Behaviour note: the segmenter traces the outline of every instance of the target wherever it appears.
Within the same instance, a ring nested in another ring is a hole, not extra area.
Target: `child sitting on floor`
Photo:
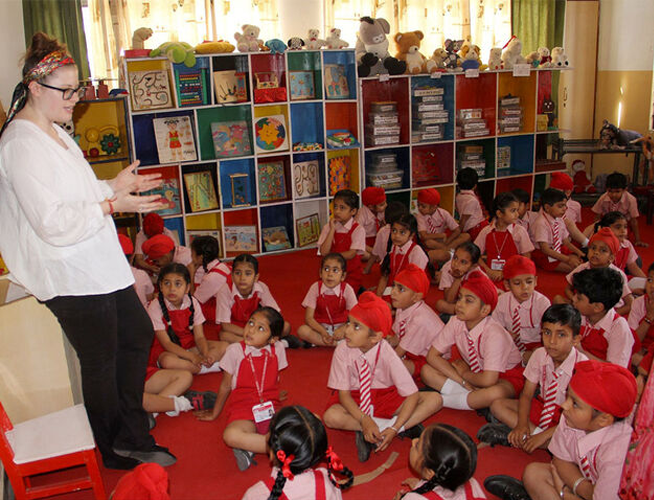
[[[349,488],[353,481],[353,473],[344,466],[336,453],[328,443],[326,430],[323,424],[312,412],[301,406],[290,406],[281,409],[272,419],[267,441],[268,453],[273,466],[270,477],[265,481],[260,481],[246,491],[242,500],[280,499],[295,500],[323,499],[338,500],[342,499],[341,490]],[[335,473],[348,477],[344,484],[336,481]],[[319,467],[322,460],[326,462],[327,468]]]
[[[356,294],[350,285],[345,282],[346,268],[345,260],[340,253],[329,253],[323,257],[319,273],[320,279],[312,284],[301,305],[305,308],[305,324],[299,327],[297,334],[299,338],[314,345],[325,347],[333,347],[335,343],[343,339],[345,327],[349,310],[357,304]]]
[[[568,231],[562,218],[566,211],[566,203],[567,199],[564,193],[556,189],[547,188],[541,195],[541,202],[542,209],[540,214],[532,224],[530,236],[536,248],[532,253],[532,257],[537,266],[545,270],[569,273],[582,262],[583,253],[570,243]]]
[[[575,292],[572,303],[582,316],[581,339],[580,350],[591,359],[610,362],[626,367],[630,367],[634,337],[626,319],[618,315],[614,308],[620,299],[623,287],[621,275],[616,271],[609,268],[597,268],[584,270],[574,275],[572,285]]]
[[[486,498],[484,491],[479,484],[473,477],[477,463],[477,447],[469,435],[460,429],[446,424],[439,423],[428,426],[422,433],[419,439],[414,439],[409,454],[409,462],[412,469],[419,475],[420,479],[412,477],[402,483],[412,488],[409,492],[402,490],[395,495],[394,500],[457,500],[461,499],[472,500],[481,500]]]
[[[457,409],[477,409],[488,408],[495,399],[516,397],[522,389],[523,382],[521,360],[521,355],[507,331],[490,316],[497,303],[498,297],[496,287],[488,277],[476,271],[470,274],[461,285],[455,309],[456,316],[451,318],[436,338],[427,356],[427,363],[422,370],[422,379],[429,386],[441,392],[444,407]],[[462,358],[452,362],[446,359],[455,344]]]
[[[221,287],[231,280],[231,267],[218,259],[219,253],[219,245],[217,239],[212,236],[198,236],[191,243],[192,262],[189,266],[190,274],[194,277],[195,289],[193,295],[200,302],[205,319],[213,325],[216,321],[216,296]]]
[[[545,448],[553,434],[559,421],[561,412],[560,405],[565,401],[568,384],[574,372],[576,363],[587,360],[587,357],[576,349],[580,341],[580,331],[581,317],[578,311],[568,304],[557,304],[548,308],[542,316],[542,335],[543,347],[538,348],[531,357],[524,371],[525,384],[518,401],[514,399],[501,399],[494,401],[491,407],[491,414],[503,423],[498,424],[490,423],[482,427],[477,434],[479,440],[493,445],[514,446],[530,454],[538,448]]]
[[[539,214],[531,210],[531,199],[528,192],[520,188],[516,188],[510,192],[515,196],[519,203],[518,210],[518,219],[515,223],[521,226],[530,234],[531,234],[530,228],[533,223]]]
[[[152,212],[147,214],[143,217],[141,230],[136,235],[135,240],[134,263],[136,267],[149,271],[156,274],[159,271],[156,265],[147,261],[142,248],[143,243],[148,239],[161,234],[168,236],[174,241],[175,246],[180,245],[176,233],[165,227],[163,218],[157,213]]]
[[[555,189],[562,191],[566,197],[566,210],[562,218],[565,224],[569,234],[572,240],[580,244],[581,248],[587,246],[588,242],[588,238],[580,231],[578,224],[582,223],[581,210],[581,204],[571,198],[574,185],[572,178],[566,173],[562,172],[552,172],[549,187]]]
[[[250,254],[240,254],[232,261],[231,280],[221,287],[216,297],[216,323],[221,324],[220,339],[230,343],[243,341],[244,327],[254,312],[260,307],[271,307],[281,313],[280,308],[275,300],[266,284],[259,280],[259,267],[258,260]],[[279,336],[286,340],[286,347],[297,348],[301,342],[296,338],[290,335],[291,325],[284,320],[283,329]]]
[[[318,242],[318,255],[324,255],[334,252],[340,253],[347,262],[347,269],[346,280],[358,294],[361,287],[363,266],[361,259],[366,248],[365,231],[361,225],[356,222],[355,216],[359,208],[359,197],[353,190],[343,189],[336,193],[333,200],[333,214],[328,223],[322,229]]]
[[[654,328],[651,326],[654,321],[654,263],[649,267],[646,281],[645,290],[645,294],[635,299],[628,317],[628,324],[639,340],[641,344],[641,348],[632,357],[632,364],[638,366],[645,355],[649,352],[654,351]]]
[[[385,218],[386,224],[379,231],[376,237],[372,252],[376,262],[382,262],[386,256],[391,250],[393,242],[390,237],[392,224],[405,214],[409,214],[409,211],[406,205],[398,201],[389,202],[385,211]]]
[[[134,248],[131,239],[125,235],[119,233],[118,236],[121,247],[128,260],[135,281],[133,286],[141,302],[145,308],[154,295],[154,287],[152,281],[148,275],[144,270],[135,268],[131,263],[130,257],[134,254]]]
[[[378,296],[383,296],[386,300],[390,302],[390,294],[396,275],[410,264],[414,264],[422,269],[426,268],[429,260],[423,249],[415,242],[415,238],[417,231],[417,222],[415,218],[412,214],[405,214],[392,224],[390,236],[392,242],[392,246],[390,252],[385,257],[381,265],[381,273],[376,292]]]
[[[436,310],[442,313],[451,315],[454,314],[455,305],[458,295],[461,283],[468,277],[471,272],[476,271],[483,272],[479,267],[478,263],[481,255],[479,248],[472,241],[467,241],[458,246],[453,254],[452,259],[443,265],[440,272],[439,289],[444,291],[444,298],[437,301],[436,306]]]
[[[518,218],[518,200],[509,192],[504,192],[497,195],[493,201],[492,211],[493,219],[490,225],[482,229],[474,242],[479,248],[483,257],[480,264],[490,279],[501,284],[504,279],[503,268],[509,258],[515,255],[522,255],[529,258],[534,248],[527,232],[522,226],[515,224]]]
[[[537,282],[536,268],[534,262],[520,255],[515,255],[507,260],[504,270],[505,287],[510,291],[501,295],[492,316],[498,322],[511,334],[516,345],[522,354],[523,364],[526,364],[534,350],[541,346],[541,327],[540,318],[550,305],[550,300],[535,289]]]
[[[230,344],[222,360],[223,376],[214,409],[196,413],[199,420],[214,421],[226,406],[227,412],[227,425],[223,434],[224,441],[233,450],[239,470],[244,471],[254,463],[254,453],[266,454],[266,436],[273,415],[280,406],[279,393],[279,372],[288,366],[285,349],[279,340],[284,324],[284,319],[278,311],[271,307],[263,307],[256,310],[247,321],[241,342]],[[224,406],[230,395],[229,405]]]
[[[345,334],[345,342],[340,343],[334,351],[329,374],[328,387],[333,390],[323,420],[329,428],[355,431],[358,457],[361,462],[367,461],[373,448],[378,452],[385,450],[396,436],[416,438],[422,429],[417,425],[440,409],[442,405],[440,394],[435,393],[419,392],[409,373],[389,343],[383,340],[391,333],[392,318],[388,304],[371,292],[363,292],[358,303],[350,312]]]
[[[458,173],[456,178],[460,191],[455,198],[455,206],[460,218],[459,223],[461,233],[468,233],[473,242],[480,232],[488,223],[484,215],[483,205],[474,190],[478,182],[478,174],[473,168],[462,168]]]
[[[438,315],[426,304],[424,300],[429,290],[430,281],[426,273],[414,264],[410,264],[397,275],[391,294],[392,305],[396,310],[395,319],[393,325],[393,335],[388,337],[387,341],[393,346],[409,372],[416,382],[420,382],[420,372],[426,361],[426,356],[435,338],[440,332],[444,325]]]
[[[192,261],[191,249],[183,246],[176,246],[174,241],[168,235],[160,234],[145,241],[142,246],[143,252],[154,265],[157,273],[162,268],[172,263],[178,263],[188,267]]]
[[[385,190],[380,187],[366,187],[361,194],[361,206],[354,219],[364,228],[366,237],[366,252],[362,258],[367,261],[364,271],[367,275],[375,261],[371,260],[372,252],[376,236],[380,229],[385,225],[384,218],[385,210],[387,206]]]
[[[605,213],[602,217],[596,224],[595,232],[603,227],[607,227],[611,229],[618,239],[620,246],[618,251],[614,258],[613,264],[623,272],[632,276],[646,278],[645,274],[639,265],[639,257],[633,245],[628,238],[628,225],[626,217],[619,211]]]
[[[194,374],[202,374],[220,370],[219,363],[227,347],[227,343],[219,341],[209,341],[205,338],[202,325],[205,319],[198,301],[190,295],[190,275],[186,266],[175,263],[163,267],[159,275],[158,284],[159,289],[158,300],[153,300],[147,309],[155,331],[155,338],[151,352],[151,359],[163,368],[179,369],[186,370]]]
[[[448,211],[439,207],[441,197],[439,192],[434,187],[418,191],[418,213],[416,217],[418,225],[418,232],[420,239],[427,250],[429,258],[432,263],[445,262],[451,258],[450,252],[460,244],[468,240],[470,235],[461,232],[461,228]]]

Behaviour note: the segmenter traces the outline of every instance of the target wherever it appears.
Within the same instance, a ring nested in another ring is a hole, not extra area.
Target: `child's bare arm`
[[[459,237],[462,232],[461,226],[459,226],[451,233],[450,237],[446,239],[445,244],[448,245],[458,237]]]
[[[222,322],[221,324],[221,328],[223,331],[231,333],[239,336],[243,336],[244,330],[243,328],[235,324],[231,323]]]
[[[155,334],[161,345],[165,350],[183,359],[195,364],[200,364],[200,359],[198,355],[185,349],[171,340],[166,330],[156,330]]]
[[[462,233],[464,228],[467,221],[470,217],[470,214],[466,214],[461,216],[459,222],[459,228]]]
[[[376,290],[376,295],[381,297],[382,296],[384,291],[388,284],[388,276],[382,275],[381,274]]]
[[[450,288],[446,289],[444,293],[444,299],[449,303],[455,303],[460,289],[461,282],[461,278],[455,278]]]
[[[619,315],[626,316],[629,314],[634,299],[632,294],[630,294],[626,296],[622,298],[622,299],[624,303],[622,307],[616,308],[616,311]]]
[[[439,352],[432,346],[428,352],[427,359],[428,364],[440,372],[447,377],[464,386],[465,380],[459,374],[452,364],[449,361],[442,357],[442,353]]]
[[[198,350],[203,358],[206,358],[209,350],[207,339],[204,335],[203,327],[202,323],[197,325],[194,325],[193,329],[194,339]]]
[[[635,241],[635,246],[648,247],[648,243],[642,241],[640,237],[639,226],[638,221],[639,217],[632,217],[629,222],[632,231],[634,235]]]
[[[194,413],[199,420],[206,421],[213,421],[219,416],[231,391],[231,386],[232,374],[223,371],[223,376],[219,390],[218,390],[216,402],[212,410],[205,410]]]
[[[329,229],[326,238],[320,246],[319,250],[321,255],[325,255],[329,253],[331,249],[333,243],[335,231],[336,230],[335,223],[334,219],[330,219],[328,225],[329,223]]]
[[[492,386],[498,383],[499,377],[499,372],[495,371],[485,370],[479,373],[475,373],[470,370],[463,373],[463,378],[473,386],[483,388]]]
[[[565,296],[570,300],[572,300],[574,295],[574,293],[572,285],[569,283],[567,283],[565,289]]]
[[[647,276],[646,275],[643,270],[639,267],[636,261],[630,263],[628,263],[626,267],[630,274],[634,277],[641,277],[645,278]]]
[[[552,463],[556,469],[557,472],[565,485],[572,489],[575,483],[580,477],[584,477],[576,463],[564,461],[554,456]],[[592,483],[586,480],[581,482],[577,487],[577,496],[586,499],[590,499],[593,497],[594,487]]]

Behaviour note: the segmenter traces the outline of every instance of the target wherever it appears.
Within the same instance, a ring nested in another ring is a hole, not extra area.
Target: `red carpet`
[[[172,500],[238,500],[249,486],[269,475],[270,469],[268,458],[262,455],[256,457],[259,464],[245,472],[238,472],[231,450],[223,443],[222,435],[225,425],[224,416],[211,423],[197,421],[190,413],[176,418],[160,415],[153,433],[158,442],[170,448],[178,458],[177,464],[168,468]],[[261,280],[268,284],[281,307],[284,317],[291,322],[294,330],[303,322],[304,312],[300,305],[309,286],[317,277],[319,260],[312,249],[297,252],[261,257],[260,262]],[[378,455],[373,455],[367,463],[361,465],[357,460],[353,433],[329,430],[329,441],[355,475],[372,471],[386,461],[391,451],[399,452],[399,457],[390,469],[371,482],[348,490],[342,495],[346,500],[391,499],[404,479],[412,475],[408,465],[409,441],[396,439],[388,450]],[[283,371],[281,377],[281,387],[290,393],[286,404],[301,404],[319,414],[323,413],[329,392],[326,386],[332,350],[315,348],[307,350],[288,350],[289,368]],[[480,450],[475,477],[481,482],[489,475],[501,473],[520,477],[525,465],[531,461],[548,461],[550,456],[544,451],[539,451],[530,456],[518,450],[500,447],[494,448],[487,447]],[[472,412],[444,409],[427,422],[445,422],[461,428],[474,437],[485,421]],[[544,272],[539,275],[538,290],[550,297],[563,291],[564,276]],[[197,377],[193,388],[217,390],[222,374],[209,374]],[[106,470],[102,474],[109,494],[123,472]],[[89,491],[56,497],[63,500],[84,500],[93,498]],[[640,252],[646,268],[654,259],[654,247]],[[645,241],[652,241],[652,227],[641,223],[641,232]],[[364,284],[369,287],[377,283],[378,271],[364,278]],[[433,287],[427,301],[432,307],[441,293]]]

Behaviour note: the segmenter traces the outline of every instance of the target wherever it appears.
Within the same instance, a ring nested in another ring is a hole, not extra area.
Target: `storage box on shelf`
[[[290,51],[285,54],[243,53],[197,55],[197,64],[192,68],[170,64],[166,59],[127,59],[123,62],[130,92],[129,120],[132,132],[129,141],[141,162],[140,171],[161,172],[165,184],[157,190],[170,204],[160,212],[168,228],[178,231],[181,243],[187,244],[198,234],[213,234],[220,240],[222,257],[232,257],[242,252],[261,253],[315,245],[320,228],[328,221],[330,199],[338,189],[348,187],[360,193],[360,134],[354,50]]]

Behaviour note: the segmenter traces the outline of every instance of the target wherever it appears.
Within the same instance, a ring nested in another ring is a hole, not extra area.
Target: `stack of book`
[[[471,168],[475,170],[479,176],[481,178],[485,176],[486,168],[486,162],[482,145],[474,144],[467,144],[462,147],[461,152],[458,156],[458,170],[465,168]]]
[[[393,101],[381,101],[371,103],[368,121],[365,126],[366,136],[366,144],[368,147],[392,145],[400,143],[400,126],[399,117],[397,109],[397,102]]]
[[[483,118],[483,113],[481,108],[468,108],[466,109],[460,109],[458,114],[457,129],[457,137],[468,138],[484,136],[489,135],[489,131],[486,122]]]
[[[372,160],[367,170],[367,174],[368,184],[377,187],[382,187],[386,189],[402,188],[402,180],[404,172],[398,168],[397,157],[396,153],[386,152],[381,152],[372,155]]]
[[[443,139],[444,131],[444,127],[449,121],[449,111],[445,109],[444,102],[444,93],[445,89],[441,87],[432,87],[426,86],[413,89],[412,120],[412,142],[424,142],[435,141]]]
[[[520,105],[520,97],[509,94],[501,98],[500,97],[499,120],[499,129],[501,133],[516,133],[522,131],[523,117],[523,109]]]

